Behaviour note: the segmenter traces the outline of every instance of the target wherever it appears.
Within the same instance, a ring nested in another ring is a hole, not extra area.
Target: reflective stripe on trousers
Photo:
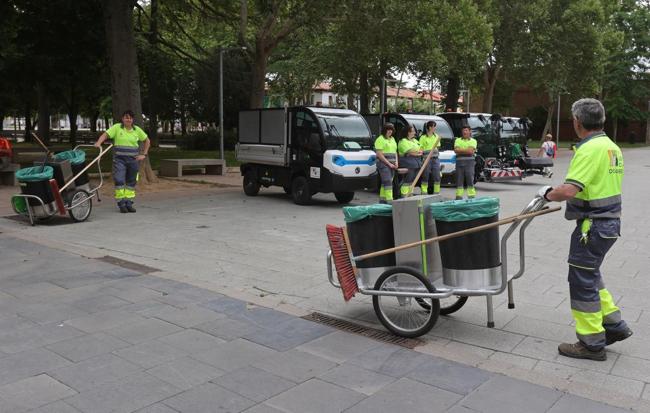
[[[441,179],[440,170],[440,161],[438,157],[432,157],[429,162],[427,166],[424,170],[422,175],[421,182],[422,194],[427,193],[429,181],[431,177],[434,184],[434,193],[440,193],[440,183]],[[426,158],[427,154],[423,154],[423,163]]]
[[[620,311],[614,302],[610,292],[606,289],[599,269],[603,261],[605,255],[614,244],[619,234],[620,223],[619,219],[611,220],[601,220],[597,219],[592,222],[587,238],[583,240],[582,227],[582,220],[578,221],[576,227],[571,236],[571,243],[569,255],[569,269],[568,280],[570,289],[571,305],[572,314],[576,323],[576,334],[578,338],[584,345],[593,350],[604,348],[606,341],[605,331],[621,331],[627,327],[625,321],[622,320]]]
[[[393,183],[394,175],[395,171],[378,159],[377,162],[377,170],[380,176],[380,189],[379,196],[380,200],[388,201],[393,200]],[[384,156],[389,162],[394,162],[396,158],[396,154],[384,154]]]
[[[135,188],[137,182],[137,178],[139,166],[138,162],[133,156],[121,155],[115,155],[113,158],[113,176],[115,188],[115,198],[119,206],[130,204],[132,203],[136,195]]]
[[[473,198],[476,194],[474,186],[475,165],[475,161],[474,157],[456,157],[456,198],[462,198],[464,191],[464,187],[467,187],[468,196]]]

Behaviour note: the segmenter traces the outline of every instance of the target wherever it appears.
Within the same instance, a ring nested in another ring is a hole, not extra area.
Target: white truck
[[[289,108],[244,110],[239,112],[239,133],[236,154],[243,179],[243,188],[246,195],[251,196],[257,195],[261,187],[280,186],[291,196],[296,204],[303,205],[310,204],[312,195],[319,193],[333,193],[339,203],[348,203],[353,199],[355,190],[375,190],[377,181],[376,156],[372,148],[372,136],[367,123],[359,114],[351,110],[317,107],[298,106]]]

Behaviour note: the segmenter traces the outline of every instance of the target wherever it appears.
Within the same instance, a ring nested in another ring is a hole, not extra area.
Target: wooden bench
[[[216,159],[163,159],[160,161],[159,172],[159,176],[174,177],[179,177],[183,176],[183,168],[191,169],[201,168],[205,168],[205,173],[211,175],[225,175],[226,169],[226,165],[224,160]]]
[[[15,172],[20,168],[18,164],[8,163],[0,163],[0,185],[11,186],[17,186],[18,183],[15,177]]]

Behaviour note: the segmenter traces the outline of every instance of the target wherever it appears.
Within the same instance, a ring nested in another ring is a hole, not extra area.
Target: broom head
[[[359,291],[354,269],[350,257],[350,251],[346,241],[345,232],[345,228],[327,224],[326,229],[327,235],[337,275],[343,294],[344,300],[349,301]]]

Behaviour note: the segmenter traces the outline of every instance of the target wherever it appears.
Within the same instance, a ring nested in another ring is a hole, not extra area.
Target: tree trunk
[[[445,103],[446,111],[451,111],[456,112],[458,105],[460,80],[458,75],[452,73],[448,76],[447,81],[447,93],[445,99]]]
[[[618,122],[618,118],[614,118],[613,121],[613,133],[612,140],[617,143]]]
[[[256,45],[256,49],[252,69],[251,86],[250,109],[263,108],[264,104],[265,88],[266,71],[268,60],[268,55],[265,51],[263,45],[258,41]]]
[[[134,123],[143,128],[143,123],[138,66],[133,26],[133,9],[136,2],[132,0],[104,0],[102,3],[110,66],[111,70],[111,88],[113,117],[117,120],[121,118],[121,114],[126,110],[132,110],[135,115]],[[159,181],[151,169],[149,158],[147,156],[140,166],[140,183],[145,184]]]
[[[360,106],[360,113],[365,114],[370,114],[369,103],[369,92],[368,73],[366,69],[360,73],[359,82]]]
[[[157,50],[158,36],[159,3],[158,0],[151,0],[150,5],[150,32],[148,38],[148,42],[154,54],[154,61],[148,62],[147,67],[149,82],[149,107],[150,111],[149,116],[149,126],[148,135],[151,140],[152,147],[159,147],[158,134],[158,103],[159,99],[158,94],[159,87],[158,62],[158,54]]]
[[[27,100],[24,107],[25,127],[24,135],[25,142],[32,142],[33,139],[31,135],[32,130],[31,113],[31,101]]]
[[[77,142],[77,132],[78,128],[77,121],[77,116],[78,114],[76,109],[68,109],[68,116],[70,123],[69,141],[71,146],[72,147],[76,146]]]
[[[492,113],[493,100],[496,82],[500,72],[500,67],[493,68],[489,67],[485,70],[483,78],[484,93],[482,109],[484,113]]]
[[[544,128],[541,135],[540,140],[544,141],[543,140],[547,133],[551,133],[552,129],[552,120],[555,109],[556,102],[552,101],[551,105],[548,107],[547,112],[547,117]],[[556,141],[559,141],[559,137],[557,136],[555,137]]]
[[[49,97],[46,89],[44,84],[38,82],[37,86],[38,104],[38,136],[44,143],[48,144],[50,140],[50,106]]]
[[[97,124],[99,117],[99,112],[96,111],[92,113],[91,118],[90,131],[94,133],[98,132],[97,131]]]

